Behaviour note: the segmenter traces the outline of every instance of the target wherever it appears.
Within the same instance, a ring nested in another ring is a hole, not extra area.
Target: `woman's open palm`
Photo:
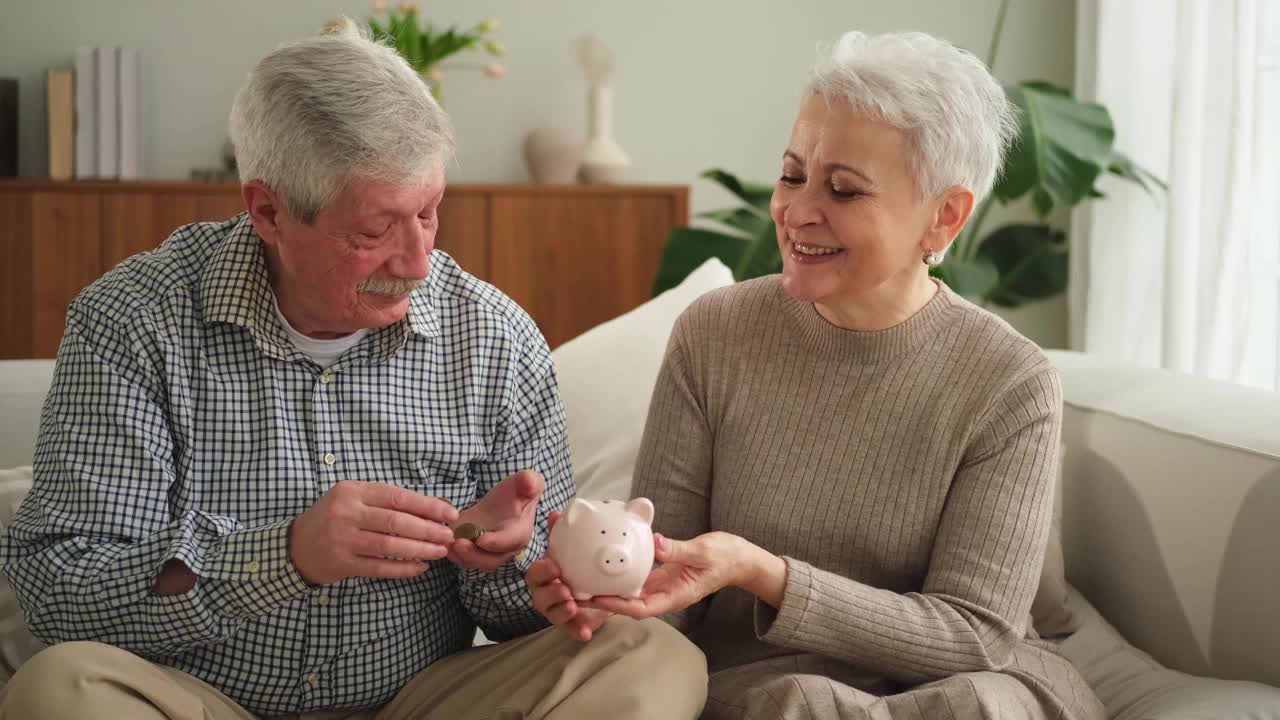
[[[692,605],[722,588],[735,584],[742,565],[740,558],[743,541],[736,536],[721,532],[711,532],[686,541],[675,541],[655,533],[655,559],[662,564],[652,570],[643,587],[639,598],[627,598],[615,596],[599,596],[581,604],[587,607],[593,607],[636,618],[654,617],[683,609]]]

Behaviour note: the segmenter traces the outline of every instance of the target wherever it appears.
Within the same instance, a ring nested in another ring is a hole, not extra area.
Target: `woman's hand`
[[[611,613],[602,610],[583,607],[573,600],[571,590],[561,579],[561,569],[551,558],[542,558],[532,564],[526,576],[526,581],[531,590],[535,609],[553,624],[582,642],[590,640],[594,633],[602,627]],[[548,518],[548,530],[552,528],[559,518],[560,512],[551,512]]]
[[[676,541],[655,533],[655,558],[662,564],[651,572],[638,599],[602,595],[580,604],[584,607],[600,609],[636,618],[646,618],[665,614],[686,608],[725,587],[734,586],[744,588],[776,607],[781,601],[786,574],[785,561],[735,535],[721,532],[710,532],[687,541]]]

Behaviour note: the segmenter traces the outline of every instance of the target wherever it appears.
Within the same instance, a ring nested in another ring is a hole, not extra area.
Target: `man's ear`
[[[281,234],[280,221],[285,211],[283,205],[274,191],[260,180],[252,180],[241,187],[242,198],[258,235],[270,246],[275,246],[278,242]]]

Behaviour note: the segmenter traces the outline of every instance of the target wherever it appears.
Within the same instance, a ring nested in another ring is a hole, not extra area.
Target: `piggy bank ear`
[[[641,518],[647,525],[651,525],[653,520],[655,511],[654,506],[651,501],[645,498],[637,498],[628,502],[625,507],[625,510]]]
[[[590,502],[580,498],[573,500],[567,508],[564,514],[564,520],[570,524],[573,524],[580,521],[589,514],[598,512],[597,508]]]

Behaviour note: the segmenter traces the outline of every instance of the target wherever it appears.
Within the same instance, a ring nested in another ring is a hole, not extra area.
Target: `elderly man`
[[[129,259],[86,290],[71,306],[38,441],[34,487],[3,541],[3,563],[34,634],[55,645],[25,664],[0,697],[0,718],[240,718],[272,716],[411,718],[522,717],[695,718],[706,696],[705,661],[696,648],[662,622],[610,618],[587,644],[553,628],[534,610],[524,574],[545,547],[549,515],[573,496],[563,414],[547,345],[527,315],[506,296],[462,271],[447,255],[432,251],[452,140],[447,120],[419,77],[394,52],[365,38],[349,22],[346,28],[274,51],[257,65],[236,98],[230,119],[248,213],[225,222],[182,227],[156,251]],[[477,625],[501,644],[469,649]]]

